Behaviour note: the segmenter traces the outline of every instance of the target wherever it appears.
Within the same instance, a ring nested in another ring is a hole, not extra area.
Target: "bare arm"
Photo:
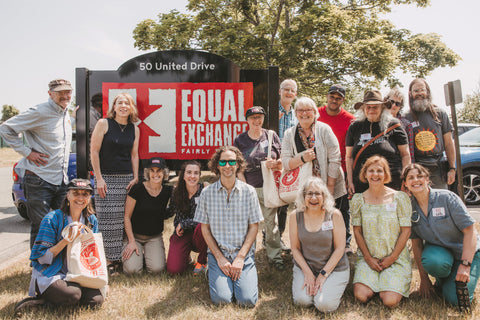
[[[409,238],[411,233],[411,227],[401,227],[401,232],[398,238],[395,246],[392,252],[389,256],[385,257],[380,260],[380,266],[384,269],[388,268],[389,267],[397,260],[403,249],[404,249]]]
[[[353,160],[354,162],[353,155],[353,147],[346,146],[346,154],[345,159],[347,175],[347,189],[350,196],[354,196],[355,191],[353,183]]]
[[[372,269],[379,272],[383,270],[381,266],[380,265],[380,260],[377,258],[372,257],[369,251],[363,236],[362,226],[353,226],[353,229],[355,237],[358,247],[361,251],[363,255],[365,260],[371,269]]]
[[[398,145],[398,148],[399,150],[402,163],[402,168],[404,168],[409,164],[411,163],[411,159],[410,155],[409,146],[408,144],[404,145]]]
[[[133,252],[135,251],[138,257],[139,253],[138,248],[137,248],[132,226],[131,222],[131,218],[136,204],[136,200],[128,195],[125,204],[124,222],[125,232],[127,236],[128,240],[128,244],[122,254],[124,260],[128,260]]]
[[[105,133],[108,131],[108,123],[106,119],[100,119],[97,123],[91,137],[91,145],[90,154],[92,166],[96,180],[96,187],[101,198],[106,197],[107,187],[102,175],[100,168],[100,163],[99,154],[102,144]]]
[[[133,146],[131,152],[131,158],[133,174],[133,180],[130,181],[127,187],[127,190],[130,190],[132,186],[138,183],[138,178],[139,158],[138,153],[139,139],[140,131],[139,133],[139,129],[136,125],[135,128],[135,138]]]
[[[473,224],[472,225],[462,230],[463,236],[462,260],[466,260],[472,263],[475,253],[477,238],[477,232]],[[461,263],[458,268],[456,278],[455,280],[459,281],[468,282],[470,281],[470,267],[465,266]]]
[[[448,132],[443,135],[443,138],[445,146],[445,150],[449,166],[449,168],[454,168],[455,166],[456,157],[455,150],[455,146],[453,141],[452,134],[451,132]],[[448,185],[450,185],[454,183],[455,179],[455,170],[449,170],[447,176],[447,181]]]
[[[415,239],[412,239],[412,248],[414,255],[414,259],[417,265],[420,277],[420,287],[419,291],[421,296],[426,298],[430,297],[430,295],[434,293],[434,289],[430,279],[427,273],[424,269],[421,262],[423,250],[423,240],[419,238]]]
[[[244,264],[244,260],[255,240],[258,232],[258,222],[250,224],[243,244],[240,250],[234,260],[231,267],[231,272],[235,273],[231,277],[234,282],[239,278],[243,269]]]

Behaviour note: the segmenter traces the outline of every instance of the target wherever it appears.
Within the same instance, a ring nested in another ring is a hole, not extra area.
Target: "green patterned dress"
[[[401,231],[401,227],[411,227],[411,203],[408,195],[400,191],[394,194],[394,201],[390,204],[375,205],[365,204],[362,193],[354,195],[350,203],[350,207],[352,214],[352,226],[362,226],[362,233],[371,256],[380,259],[390,255],[393,251]],[[375,292],[390,291],[398,293],[406,297],[409,296],[411,277],[411,265],[410,256],[406,246],[402,251],[397,260],[388,268],[380,272],[371,269],[366,262],[360,250],[358,250],[358,257],[356,263],[353,283],[363,283]]]

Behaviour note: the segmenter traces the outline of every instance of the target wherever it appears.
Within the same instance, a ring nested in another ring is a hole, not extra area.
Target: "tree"
[[[223,56],[235,62],[242,68],[265,68],[271,65],[279,65],[281,78],[292,77],[300,83],[300,93],[319,98],[333,82],[347,84],[353,88],[367,88],[380,85],[383,80],[392,87],[399,82],[393,75],[396,68],[422,78],[436,68],[456,65],[460,57],[445,45],[437,34],[412,34],[409,30],[397,28],[387,20],[380,18],[381,14],[390,12],[392,6],[402,4],[415,4],[420,7],[426,7],[429,0],[211,0],[189,0],[187,7],[189,13],[184,14],[174,10],[158,16],[158,22],[148,19],[140,22],[134,30],[135,47],[141,50],[202,49]]]
[[[457,115],[458,119],[458,122],[475,123],[480,124],[480,86],[472,94],[467,96],[464,102],[464,107],[458,111]]]
[[[1,121],[5,121],[14,116],[19,114],[20,112],[17,108],[12,105],[3,105],[2,110],[2,116]]]

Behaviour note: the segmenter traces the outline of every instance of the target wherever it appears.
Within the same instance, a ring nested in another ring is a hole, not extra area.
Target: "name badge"
[[[263,148],[268,147],[268,140],[265,140],[260,143],[260,147]]]
[[[364,133],[366,134],[362,134],[360,137],[360,140],[370,140],[371,138],[371,133]]]
[[[415,121],[410,124],[412,124],[412,128],[415,128],[419,126],[419,122],[417,121]]]
[[[386,210],[389,211],[396,211],[396,203],[392,202],[394,203],[390,203],[386,204]]]
[[[330,221],[323,222],[322,225],[322,230],[324,231],[333,230],[333,221],[330,220]]]
[[[440,217],[445,216],[445,209],[442,207],[438,208],[433,208],[432,211],[432,215],[435,217]]]

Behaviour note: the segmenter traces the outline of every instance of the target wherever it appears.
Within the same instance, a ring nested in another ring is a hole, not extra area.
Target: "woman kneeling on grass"
[[[81,232],[84,225],[88,226],[94,233],[98,232],[98,223],[91,204],[91,197],[93,190],[90,181],[83,179],[74,179],[67,185],[67,194],[60,208],[47,214],[43,219],[30,256],[33,265],[29,293],[32,298],[23,299],[15,308],[15,313],[19,314],[24,308],[41,305],[46,303],[54,305],[71,305],[80,304],[90,306],[100,306],[104,300],[99,289],[85,288],[74,282],[64,280],[68,271],[67,260],[67,246],[69,242],[74,240]],[[66,226],[74,222],[80,223],[79,229],[70,228],[68,236],[64,239],[62,232]]]
[[[203,237],[201,229],[201,225],[193,220],[199,196],[207,183],[199,183],[201,172],[201,166],[199,162],[191,160],[185,162],[182,166],[176,187],[173,192],[169,210],[175,215],[174,222],[174,231],[170,239],[169,251],[167,261],[167,271],[171,274],[183,273],[187,268],[190,261],[190,255],[191,251],[198,252],[199,254],[194,267],[194,276],[207,269],[207,246]]]
[[[474,226],[475,221],[459,197],[455,194],[447,190],[431,189],[428,169],[418,164],[410,164],[404,170],[402,176],[405,186],[412,195],[412,245],[414,256],[420,275],[420,294],[425,297],[429,297],[432,292],[437,291],[445,300],[451,304],[469,308],[469,303],[473,298],[480,272],[480,245],[476,230]],[[459,286],[467,284],[468,292],[461,290],[459,296],[455,286]],[[435,286],[431,282],[428,273],[436,278]]]
[[[125,274],[141,273],[145,264],[148,272],[157,273],[165,269],[166,263],[164,243],[162,235],[164,227],[164,220],[168,219],[170,216],[166,208],[172,192],[172,187],[167,185],[163,185],[164,180],[166,180],[167,174],[166,164],[164,158],[150,158],[144,172],[144,177],[146,181],[135,185],[129,191],[125,205],[125,216],[124,221],[127,238],[125,242],[122,255],[123,259],[123,270]]]
[[[387,307],[394,308],[399,304],[403,296],[409,297],[411,278],[411,266],[409,253],[406,247],[406,243],[410,235],[411,229],[411,205],[408,195],[403,192],[394,190],[384,185],[390,182],[391,178],[389,167],[386,158],[379,156],[373,156],[367,159],[360,172],[360,180],[364,183],[368,183],[368,188],[365,192],[355,194],[352,199],[350,205],[352,212],[352,222],[355,238],[360,252],[355,266],[354,285],[354,294],[356,299],[364,303],[368,302],[373,297],[375,293],[379,293],[380,298]]]
[[[294,303],[304,306],[309,306],[313,305],[322,312],[331,312],[338,308],[344,291],[348,283],[350,274],[348,261],[345,254],[346,230],[341,213],[334,206],[335,202],[327,187],[319,177],[312,177],[306,181],[299,193],[297,201],[298,207],[303,209],[293,211],[290,217],[290,240],[292,253],[294,261],[292,291]]]

